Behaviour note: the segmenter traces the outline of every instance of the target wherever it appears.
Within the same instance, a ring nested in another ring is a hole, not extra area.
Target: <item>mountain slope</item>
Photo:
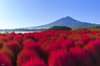
[[[34,28],[49,28],[53,26],[64,26],[69,27],[73,29],[81,28],[85,28],[94,27],[98,25],[99,24],[93,24],[85,22],[82,22],[74,19],[68,16],[69,17],[60,18],[62,19],[56,20],[56,21],[49,24],[44,25],[36,27]]]
[[[35,27],[33,28],[41,28],[39,29],[44,28],[49,28],[53,26],[64,26],[69,27],[73,29],[81,28],[85,28],[94,27],[98,25],[99,24],[93,24],[85,22],[82,22],[74,19],[68,16],[69,17],[65,17],[55,21],[49,24],[44,25]]]

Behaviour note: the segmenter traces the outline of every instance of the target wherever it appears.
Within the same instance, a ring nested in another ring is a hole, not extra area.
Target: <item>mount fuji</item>
[[[87,28],[96,28],[94,27],[100,28],[100,24],[94,24],[86,22],[82,22],[78,20],[71,18],[73,17],[68,16],[66,17],[64,17],[55,21],[48,24],[43,25],[34,27],[33,26],[31,27],[20,28],[12,29],[0,29],[0,31],[5,31],[3,32],[8,31],[6,32],[12,31],[10,32],[15,31],[15,32],[18,31],[41,31],[43,28],[43,30],[51,28],[55,26],[63,26],[73,29]]]
[[[63,26],[68,27],[73,29],[84,28],[89,28],[93,27],[91,28],[98,26],[100,26],[99,24],[94,24],[86,22],[82,22],[72,18],[73,17],[68,16],[63,18],[62,18],[50,23],[50,24],[43,25],[35,27],[31,27],[27,29],[34,29],[32,28],[37,29],[46,29],[50,28],[54,26]]]

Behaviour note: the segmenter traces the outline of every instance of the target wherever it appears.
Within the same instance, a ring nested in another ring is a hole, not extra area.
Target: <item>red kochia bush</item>
[[[49,51],[51,51],[51,52],[55,50],[64,49],[69,49],[76,46],[75,45],[73,42],[73,41],[66,39],[67,40],[61,39],[55,42],[52,42],[50,46],[49,47]]]
[[[38,49],[40,46],[41,45],[37,42],[35,42],[30,39],[31,40],[27,40],[23,42],[23,48],[32,49]]]
[[[20,43],[22,41],[23,37],[23,35],[22,34],[18,34],[14,36],[13,40],[15,40]]]
[[[19,51],[21,48],[20,44],[15,40],[11,40],[7,42],[6,41],[5,45],[8,49],[12,51],[15,56]]]
[[[76,64],[73,63],[69,54],[69,52],[66,52],[68,51],[61,49],[63,50],[58,50],[51,52],[51,53],[48,60],[48,66],[74,66]]]
[[[23,66],[21,65],[27,63],[32,57],[33,59],[39,56],[37,54],[34,50],[34,52],[27,49],[24,49],[18,54],[17,59],[17,65],[19,66]]]
[[[91,41],[87,44],[89,45],[93,45],[95,49],[99,52],[100,52],[100,40],[93,40],[95,41]]]
[[[4,46],[1,48],[0,49],[0,66],[13,66],[14,64],[13,65],[14,61],[13,63],[14,60],[13,53],[8,49]]]
[[[4,43],[0,43],[0,51],[1,55],[2,53],[6,55],[11,58],[15,57],[14,56],[12,52],[8,49]]]
[[[90,41],[86,47],[85,47],[91,54],[94,58],[95,61],[98,66],[100,66],[100,40],[93,40],[95,41]]]
[[[95,41],[90,41],[86,47],[96,52],[96,54],[100,55],[100,40],[93,40]],[[100,58],[99,56],[98,58]]]
[[[91,59],[91,56],[89,54],[86,50],[82,48],[77,47],[75,48],[70,49],[71,55],[72,60],[73,60],[76,65],[77,66],[93,66],[94,64],[93,63],[93,59]]]
[[[71,40],[65,39],[67,40],[62,40],[60,44],[61,47],[64,48],[68,48],[66,49],[70,48],[75,47],[75,45],[72,40]]]
[[[81,39],[85,42],[83,43],[88,43],[92,38],[91,39],[90,35],[86,34],[83,34]]]
[[[0,66],[13,66],[12,59],[3,53],[0,53]]]
[[[24,64],[21,65],[24,66],[47,66],[42,59],[38,58],[33,59],[32,57],[29,61]]]

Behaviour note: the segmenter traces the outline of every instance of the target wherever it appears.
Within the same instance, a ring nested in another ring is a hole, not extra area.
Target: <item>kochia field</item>
[[[0,66],[100,66],[100,30],[81,29],[79,30],[48,30],[40,32],[28,33],[12,33],[0,34]]]

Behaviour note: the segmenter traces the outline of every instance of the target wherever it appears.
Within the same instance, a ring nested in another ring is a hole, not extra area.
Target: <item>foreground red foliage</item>
[[[0,34],[0,66],[100,66],[100,31],[86,30],[82,30],[82,29],[80,30],[49,30],[41,32],[27,33],[22,33],[24,34],[18,33],[12,33],[4,34]]]

